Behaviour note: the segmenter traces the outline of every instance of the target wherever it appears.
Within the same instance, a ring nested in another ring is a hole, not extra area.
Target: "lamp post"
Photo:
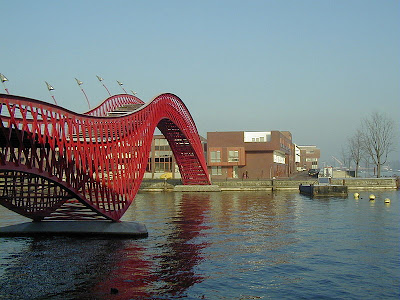
[[[134,95],[134,96],[138,93],[131,90],[132,95]]]
[[[7,88],[6,87],[5,82],[9,80],[4,76],[4,75],[0,73],[0,79],[7,94],[9,94],[9,92]]]
[[[122,87],[123,85],[123,83],[117,80],[117,82],[122,89],[125,93],[126,94],[127,94],[126,90]]]
[[[102,81],[105,80],[101,77],[96,75],[96,76],[98,79],[102,84],[104,88],[105,88],[111,98],[111,94],[108,89]]]
[[[58,105],[56,100],[54,96],[51,91],[55,90],[54,89],[54,87],[49,84],[49,83],[45,81],[47,88],[52,98],[56,105]]]
[[[82,86],[83,82],[79,80],[76,78],[75,79],[78,85],[81,89],[81,90],[83,93],[87,101],[89,109],[90,109],[90,105],[89,100]]]

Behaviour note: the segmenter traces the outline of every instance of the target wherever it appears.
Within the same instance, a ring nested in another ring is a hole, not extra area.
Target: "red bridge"
[[[78,114],[55,105],[32,99],[0,93],[0,204],[24,216],[37,221],[54,219],[61,220],[69,219],[86,220],[100,219],[119,220],[132,202],[139,188],[146,169],[154,131],[157,126],[168,141],[179,167],[183,184],[190,185],[206,185],[210,184],[202,147],[195,124],[187,108],[179,98],[172,94],[162,94],[146,104],[138,98],[127,94],[113,96],[107,99],[99,106],[84,114]]]

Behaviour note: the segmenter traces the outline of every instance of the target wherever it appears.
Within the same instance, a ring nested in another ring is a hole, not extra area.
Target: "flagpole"
[[[9,92],[7,88],[6,87],[5,82],[9,80],[4,76],[4,75],[0,73],[0,79],[5,90],[8,95],[9,93]]]
[[[47,88],[52,98],[56,105],[58,105],[56,100],[54,96],[51,91],[54,90],[54,86],[53,88],[49,83],[45,81]]]
[[[102,84],[104,88],[105,88],[111,98],[111,93],[110,92],[103,82],[101,81],[105,80],[103,78],[96,75],[96,76],[98,79]]]
[[[123,83],[117,80],[117,82],[122,89],[125,93],[126,95],[127,93],[125,89],[124,89],[122,85],[123,85]]]
[[[81,89],[81,90],[83,93],[87,101],[89,109],[90,109],[90,105],[89,100],[82,86],[80,86],[84,83],[76,78],[75,79],[78,85]]]

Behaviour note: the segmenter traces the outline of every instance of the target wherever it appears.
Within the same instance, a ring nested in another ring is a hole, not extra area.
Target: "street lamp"
[[[79,80],[76,78],[75,79],[78,85],[81,89],[81,90],[83,93],[87,101],[89,108],[90,110],[90,105],[89,100],[82,86],[83,82]]]
[[[102,81],[105,80],[101,77],[96,75],[97,79],[101,82],[104,88],[105,88],[111,98],[111,94],[108,89]]]
[[[4,75],[0,73],[0,79],[6,92],[7,92],[8,95],[9,93],[9,92],[7,88],[6,87],[5,82],[8,81],[9,81]]]
[[[56,100],[53,94],[52,93],[53,89],[54,91],[54,87],[49,84],[49,83],[45,81],[47,88],[52,98],[56,105],[58,105]]]
[[[126,94],[127,94],[126,90],[122,87],[123,85],[123,83],[117,80],[117,82],[122,89],[125,93]]]

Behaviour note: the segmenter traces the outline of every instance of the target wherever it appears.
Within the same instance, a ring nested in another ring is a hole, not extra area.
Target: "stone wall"
[[[218,185],[222,191],[260,191],[283,190],[298,190],[300,184],[306,185],[317,184],[318,182],[317,178],[309,178],[311,179],[297,180],[284,180],[280,179],[276,180],[235,180],[213,181],[213,185]],[[331,183],[333,185],[344,185],[348,187],[348,189],[362,189],[366,190],[373,189],[397,189],[397,183],[395,178],[344,178],[340,179],[336,178],[332,178]],[[181,181],[176,179],[170,179],[166,181],[162,180],[143,180],[140,191],[173,191],[175,186],[182,185]]]
[[[396,179],[394,178],[351,178],[337,179],[333,178],[331,182],[333,184],[340,185],[344,185],[348,186],[349,189],[396,189]]]
[[[237,180],[231,180],[227,181],[217,181],[212,183],[218,185],[221,189],[223,191],[238,191],[242,190],[251,191],[261,191],[265,190],[269,191],[272,190],[272,180],[243,180],[245,181]]]
[[[273,186],[274,190],[294,190],[299,189],[299,185],[301,184],[305,185],[316,184],[318,183],[318,180],[315,178],[311,179],[305,180],[274,180],[273,182]]]

